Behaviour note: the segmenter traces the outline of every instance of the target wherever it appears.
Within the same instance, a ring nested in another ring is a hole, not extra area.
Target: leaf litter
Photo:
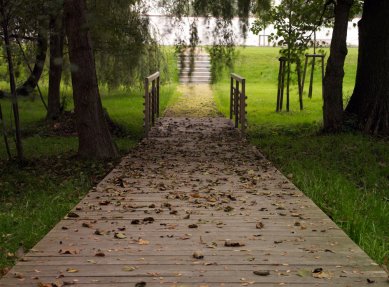
[[[133,152],[137,155],[125,158],[118,169],[93,192],[94,196],[84,200],[75,212],[68,213],[67,217],[75,221],[83,219],[83,223],[77,223],[84,228],[77,231],[69,224],[62,230],[63,234],[82,233],[83,242],[91,239],[99,246],[99,241],[108,245],[101,249],[93,249],[91,254],[98,262],[98,257],[107,257],[124,254],[149,258],[141,252],[148,250],[153,254],[168,252],[177,260],[173,264],[181,264],[174,252],[186,252],[193,259],[201,261],[204,257],[203,252],[197,249],[208,248],[211,255],[206,257],[208,262],[201,262],[203,277],[215,267],[228,268],[224,261],[224,256],[238,260],[242,259],[254,269],[251,274],[257,276],[250,278],[248,274],[236,279],[244,287],[255,283],[252,279],[279,274],[289,276],[292,270],[278,271],[276,265],[273,270],[256,270],[254,263],[259,262],[268,262],[279,250],[284,250],[282,257],[287,259],[292,250],[299,250],[303,256],[310,256],[318,261],[316,253],[325,253],[329,256],[337,256],[338,247],[334,245],[329,248],[317,248],[300,239],[312,229],[325,230],[328,234],[332,229],[315,224],[309,217],[309,207],[304,206],[300,193],[271,166],[267,160],[252,153],[252,149],[232,128],[213,120],[168,119],[155,127],[159,137],[147,139]],[[336,276],[332,272],[318,268],[312,270],[298,269],[294,274],[303,277],[312,277],[319,280],[332,280]],[[143,271],[135,262],[119,267],[124,272],[132,272],[136,270],[145,274],[153,274],[154,278],[161,278],[162,272]],[[59,255],[79,255],[82,241],[69,248],[60,246]],[[282,228],[293,240],[271,233],[277,226],[273,224],[273,220],[284,224]],[[260,254],[255,250],[262,244],[271,243],[273,250],[267,254]],[[88,208],[90,214],[98,214],[96,222],[83,217]],[[78,273],[82,266],[78,269],[70,267],[66,269],[66,273]],[[134,286],[146,286],[146,282],[140,281]],[[188,131],[183,138],[181,130]],[[87,263],[98,264],[93,259]],[[153,236],[151,232],[161,236]],[[193,223],[188,224],[189,218]],[[136,235],[143,237],[132,238]]]

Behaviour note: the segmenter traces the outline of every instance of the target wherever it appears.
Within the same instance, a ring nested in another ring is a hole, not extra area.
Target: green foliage
[[[116,1],[94,0],[90,1],[88,21],[91,29],[91,33],[94,46],[95,55],[99,81],[112,88],[122,85],[132,84],[139,80],[143,80],[148,75],[160,69],[165,59],[163,54],[157,43],[153,38],[150,30],[148,17],[141,16],[143,9],[138,0],[124,0]]]
[[[235,38],[232,26],[232,20],[236,15],[241,21],[241,33],[246,36],[248,25],[248,18],[251,12],[256,10],[259,6],[256,0],[238,0],[230,1],[218,0],[214,1],[196,0],[189,1],[177,0],[160,0],[160,6],[165,8],[167,13],[177,18],[173,25],[180,25],[180,20],[184,17],[193,16],[194,18],[190,28],[190,33],[189,44],[181,38],[177,39],[176,46],[176,50],[179,57],[184,58],[183,54],[188,52],[188,47],[191,60],[191,68],[193,68],[194,52],[195,48],[199,43],[198,38],[197,17],[213,17],[216,23],[211,32],[213,41],[212,45],[208,49],[210,53],[211,61],[211,72],[213,82],[217,81],[225,63],[232,70],[234,55]]]
[[[252,30],[256,35],[269,24],[272,23],[276,32],[270,34],[269,40],[276,43],[277,46],[285,47],[280,50],[281,55],[287,58],[292,63],[299,63],[304,53],[312,42],[312,35],[323,23],[323,12],[325,12],[325,0],[312,1],[298,0],[284,0],[278,5],[271,8],[267,11],[260,14],[260,18],[254,23]]]
[[[282,0],[280,4],[268,10],[258,14],[259,18],[252,27],[252,31],[257,34],[269,24],[272,23],[276,32],[269,35],[269,41],[274,42],[276,46],[281,46],[280,54],[287,62],[286,70],[287,76],[286,88],[287,90],[287,111],[289,111],[289,99],[291,76],[291,65],[295,63],[296,67],[297,78],[301,94],[301,74],[302,70],[301,65],[305,53],[311,42],[315,48],[317,46],[316,39],[312,40],[312,34],[316,35],[316,31],[324,24],[325,19],[330,19],[324,16],[327,11],[327,4],[326,0],[307,1],[303,0]]]
[[[226,43],[224,44],[214,45],[208,49],[211,61],[211,74],[213,83],[217,82],[221,77],[223,72],[226,67],[232,71],[234,65],[234,61],[236,57],[235,47],[233,43]]]

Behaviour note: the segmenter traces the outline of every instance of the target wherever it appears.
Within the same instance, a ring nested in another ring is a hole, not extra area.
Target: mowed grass
[[[46,114],[43,106],[37,97],[33,100],[29,98],[19,100],[20,113],[24,150],[27,161],[25,165],[21,166],[14,162],[8,162],[3,140],[0,140],[0,278],[16,260],[15,253],[20,246],[30,250],[76,203],[116,165],[117,161],[90,161],[77,158],[78,141],[76,136],[51,136],[47,134],[45,119]],[[102,88],[101,93],[103,104],[113,121],[124,131],[123,135],[114,139],[122,155],[126,153],[135,146],[143,134],[143,90],[139,88],[120,89],[109,91]],[[161,90],[161,111],[177,99],[176,82],[164,84]],[[10,122],[11,108],[9,100],[2,99],[1,103],[7,124]],[[66,109],[72,109],[71,89],[67,88],[69,104]],[[15,156],[15,145],[10,135],[11,151]],[[47,87],[43,87],[44,93],[48,92]]]
[[[275,113],[276,103],[278,68],[278,48],[243,48],[238,50],[238,57],[233,71],[246,78],[248,102],[248,136],[278,168],[291,177],[293,182],[337,223],[358,244],[377,262],[388,265],[389,245],[389,139],[375,138],[352,131],[331,135],[321,133],[322,119],[322,104],[320,68],[316,65],[313,96],[310,100],[307,96],[308,85],[306,85],[304,95],[304,110],[300,112],[299,107],[296,81],[291,88],[291,112]],[[349,49],[349,54],[346,60],[344,86],[344,103],[346,104],[353,91],[357,61],[357,49]],[[229,112],[229,77],[226,71],[221,81],[214,86],[215,98],[219,108],[227,116]]]

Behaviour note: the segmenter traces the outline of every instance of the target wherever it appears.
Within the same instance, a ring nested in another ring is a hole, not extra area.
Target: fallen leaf
[[[15,272],[14,274],[13,272],[13,277],[19,279],[23,279],[24,277],[24,275],[23,274],[19,272]]]
[[[70,211],[67,215],[67,217],[72,218],[76,218],[80,217],[77,213],[71,212]]]
[[[322,269],[324,268],[317,268],[313,270],[312,275],[314,278],[323,279],[330,279],[332,278],[332,274],[328,272],[326,272]]]
[[[136,267],[132,266],[124,266],[122,269],[122,271],[131,272],[137,269]]]
[[[256,270],[258,271],[253,271],[254,274],[258,276],[268,276],[270,275],[270,271],[266,270]]]
[[[203,259],[204,257],[203,253],[200,251],[195,251],[192,256],[194,257],[192,258],[199,259]]]
[[[120,232],[116,233],[115,232],[114,238],[119,239],[124,239],[128,237],[124,234]]]
[[[265,225],[261,222],[258,222],[256,225],[256,229],[262,229],[264,226]]]
[[[234,210],[234,208],[230,206],[226,206],[224,209],[224,212],[230,212]]]
[[[156,220],[152,217],[147,217],[143,219],[143,222],[146,223],[152,223]]]
[[[208,262],[204,263],[205,266],[209,266],[218,265],[218,263],[216,262]]]
[[[62,287],[66,285],[73,285],[69,283],[66,284],[63,282],[59,280],[57,280],[53,283],[38,283],[38,287]]]
[[[229,247],[238,247],[245,246],[245,244],[237,241],[233,241],[229,239],[226,239],[225,242],[224,246]]]
[[[297,275],[301,277],[306,277],[311,276],[311,274],[312,272],[308,270],[302,269],[301,269],[297,271]]]
[[[79,270],[74,268],[68,268],[67,267],[66,272],[71,273],[75,273],[79,272]]]
[[[148,245],[150,242],[147,240],[139,239],[138,242],[139,245]]]
[[[98,229],[96,230],[95,230],[94,234],[97,235],[104,235],[104,232]]]
[[[99,202],[99,205],[104,206],[106,206],[110,204],[110,201],[106,200],[104,201]]]
[[[74,248],[69,248],[65,249],[61,249],[59,250],[59,254],[66,255],[75,255],[80,253],[80,251],[78,249]]]

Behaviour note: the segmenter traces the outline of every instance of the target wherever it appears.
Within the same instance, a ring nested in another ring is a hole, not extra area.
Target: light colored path
[[[199,118],[221,116],[217,108],[213,98],[213,93],[210,84],[192,84],[188,85],[180,85],[177,90],[180,92],[181,96],[175,104],[169,107],[165,114],[166,117],[178,117]]]
[[[0,282],[1,287],[20,286],[62,286],[66,285],[91,287],[110,286],[323,286],[335,287],[388,286],[386,273],[382,270],[358,247],[310,200],[299,191],[254,148],[245,141],[227,119],[219,118],[188,119],[184,118],[163,118],[150,133],[150,138],[144,141],[128,156],[63,220],[20,262]]]

